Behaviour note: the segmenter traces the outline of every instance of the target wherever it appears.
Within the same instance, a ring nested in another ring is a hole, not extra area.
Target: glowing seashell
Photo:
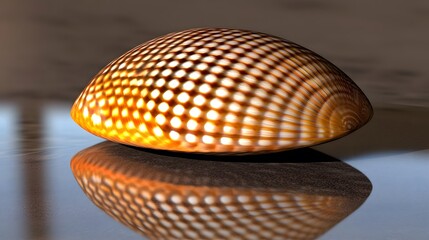
[[[109,64],[98,73],[77,99],[71,111],[71,116],[81,127],[94,134],[112,141],[141,147],[188,152],[237,153],[284,150],[314,145],[341,137],[363,126],[372,117],[372,108],[367,98],[351,79],[331,63],[308,49],[286,40],[262,33],[230,29],[193,29],[162,36],[134,48]]]
[[[352,167],[331,157],[310,149],[304,149],[268,154],[261,159],[260,155],[240,156],[225,156],[193,155],[177,153],[169,155],[152,151],[145,151],[110,142],[103,142],[79,152],[71,161],[71,168],[79,185],[93,203],[113,218],[149,239],[314,239],[331,228],[358,208],[370,194],[372,186],[367,177]]]

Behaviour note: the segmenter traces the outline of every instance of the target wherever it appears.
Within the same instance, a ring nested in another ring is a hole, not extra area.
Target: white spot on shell
[[[307,146],[323,142],[350,132],[345,126],[357,128],[363,125],[368,119],[372,111],[363,109],[371,109],[365,97],[347,77],[334,66],[309,50],[273,36],[241,30],[223,29],[194,29],[170,34],[166,37],[161,37],[137,47],[114,61],[102,70],[79,97],[73,109],[73,118],[88,131],[115,141],[144,147],[163,148],[167,150],[201,152],[231,151],[235,152],[277,150]],[[340,118],[344,113],[358,114],[359,118],[353,119],[353,124]],[[158,209],[148,221],[156,222],[156,217],[162,218]],[[339,102],[348,108],[340,113],[336,106]],[[163,227],[171,224],[164,220]],[[197,206],[196,211],[201,211],[201,207]],[[126,221],[135,222],[131,217]],[[190,236],[182,233],[183,238]],[[232,211],[235,206],[228,206]],[[339,89],[345,93],[338,94]],[[355,105],[362,105],[359,109]],[[151,206],[155,209],[160,206]]]

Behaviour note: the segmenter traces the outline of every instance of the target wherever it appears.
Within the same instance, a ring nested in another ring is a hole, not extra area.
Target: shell
[[[109,64],[98,73],[77,99],[71,111],[72,118],[82,127],[93,134],[115,142],[141,147],[176,151],[210,153],[254,153],[266,151],[278,151],[315,145],[341,137],[363,126],[372,117],[372,108],[367,98],[352,80],[334,65],[312,51],[289,41],[267,34],[242,30],[205,28],[188,30],[166,35],[137,46]]]
[[[346,217],[361,205],[370,194],[372,186],[367,177],[352,167],[331,157],[310,149],[304,149],[264,155],[261,161],[260,155],[234,156],[239,159],[246,158],[244,162],[238,162],[231,157],[225,162],[225,156],[196,155],[177,157],[181,153],[172,155],[141,150],[110,142],[103,142],[79,152],[71,161],[71,168],[76,179],[82,189],[94,204],[121,223],[150,239],[315,239]],[[284,158],[293,161],[284,163]],[[305,163],[296,163],[304,160],[309,161]],[[212,161],[199,161],[207,158]]]

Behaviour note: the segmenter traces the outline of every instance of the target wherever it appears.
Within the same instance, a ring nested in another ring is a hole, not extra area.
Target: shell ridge
[[[292,42],[271,35],[244,30],[195,28],[161,36],[135,47],[111,62],[98,73],[79,96],[72,108],[71,117],[84,129],[98,136],[129,145],[176,151],[238,153],[246,152],[275,151],[314,145],[340,137],[364,125],[371,118],[372,108],[366,96],[348,76],[327,60],[308,49]]]

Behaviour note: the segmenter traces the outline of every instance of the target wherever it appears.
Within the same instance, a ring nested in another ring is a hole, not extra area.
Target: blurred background
[[[61,239],[134,238],[139,237],[106,217],[87,200],[74,181],[69,168],[69,160],[76,152],[102,140],[83,131],[70,120],[68,112],[74,100],[97,72],[109,62],[140,43],[170,32],[196,27],[222,27],[246,29],[268,33],[291,40],[316,52],[328,59],[349,75],[366,94],[375,107],[375,115],[371,122],[362,129],[340,140],[315,148],[349,163],[367,175],[374,185],[374,192],[363,207],[327,235],[325,239],[381,239],[396,236],[400,238],[429,239],[428,176],[429,142],[427,138],[429,131],[429,43],[429,2],[416,0],[364,1],[259,0],[209,1],[205,0],[161,1],[128,0],[120,1],[53,1],[3,0],[0,4],[0,135],[0,206],[6,208],[0,210],[0,239]]]
[[[47,99],[60,98],[66,101],[72,101],[93,76],[106,64],[129,49],[152,38],[171,32],[196,27],[223,27],[249,29],[269,33],[291,40],[315,51],[336,64],[354,79],[376,106],[397,105],[405,105],[429,107],[428,54],[429,30],[428,29],[429,2],[414,0],[408,1],[392,0],[387,4],[383,1],[360,1],[355,3],[336,0],[322,1],[300,0],[278,0],[260,1],[256,0],[212,1],[139,1],[127,0],[119,2],[111,1],[77,1],[69,2],[47,1],[6,0],[1,2],[0,15],[1,64],[0,93],[1,98],[28,96]]]

